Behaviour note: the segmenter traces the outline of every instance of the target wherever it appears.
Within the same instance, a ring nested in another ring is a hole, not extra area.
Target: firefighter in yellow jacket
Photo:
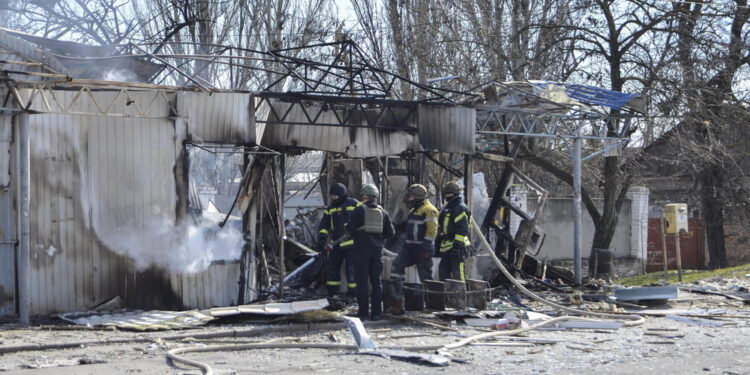
[[[410,210],[407,221],[406,238],[405,245],[399,252],[391,267],[390,283],[385,283],[385,294],[388,312],[395,314],[403,314],[403,283],[405,279],[405,268],[416,264],[421,282],[432,279],[432,272],[434,248],[434,243],[438,229],[438,211],[427,198],[428,193],[426,187],[420,184],[414,184],[409,187],[407,194]]]
[[[405,268],[416,264],[419,275],[421,281],[432,279],[432,261],[438,228],[438,220],[439,212],[427,198],[428,193],[426,187],[420,184],[414,184],[409,187],[407,197],[410,207],[407,225],[405,246],[399,253],[392,265],[391,277],[396,283],[403,282]]]
[[[448,182],[443,189],[443,197],[446,203],[441,211],[438,219],[439,231],[438,242],[437,246],[441,259],[438,271],[439,278],[441,281],[446,279],[465,280],[464,261],[467,255],[467,248],[470,244],[469,237],[469,233],[471,213],[467,206],[462,202],[461,191],[461,187],[455,182]]]

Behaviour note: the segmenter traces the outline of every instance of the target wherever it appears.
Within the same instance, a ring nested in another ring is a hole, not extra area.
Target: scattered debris
[[[308,321],[314,321],[338,319],[338,315],[308,312],[317,312],[329,305],[326,299],[311,301],[300,301],[288,303],[279,303],[257,304],[215,308],[201,311],[193,310],[177,312],[171,311],[125,311],[113,313],[95,312],[97,311],[64,313],[58,316],[63,320],[75,324],[90,327],[114,327],[125,330],[144,331],[150,331],[192,328],[203,325],[220,317],[243,314],[280,315],[289,315],[288,319]],[[309,313],[300,315],[294,314]],[[321,315],[326,315],[322,319]]]
[[[124,302],[119,295],[117,295],[97,305],[91,309],[92,311],[103,312],[110,312],[119,310],[123,308]]]
[[[619,330],[624,324],[623,322],[609,321],[600,321],[584,320],[580,321],[572,320],[568,320],[551,325],[547,327],[539,328],[542,330],[571,329],[587,329],[610,330]],[[535,324],[542,321],[529,321],[529,324]]]
[[[534,347],[537,345],[533,343],[513,342],[476,342],[471,344],[471,345],[476,346],[485,346],[506,347]]]
[[[655,336],[663,338],[673,339],[678,338],[684,338],[685,336],[684,334],[678,335],[671,334],[667,333],[653,332],[647,332],[643,334],[649,336]]]
[[[482,318],[478,313],[474,313],[465,311],[452,311],[450,312],[438,312],[433,315],[440,320],[449,321],[455,321],[460,320]]]
[[[211,316],[216,317],[220,317],[232,315],[247,314],[274,315],[283,315],[294,314],[309,311],[321,310],[327,307],[329,303],[327,299],[320,299],[311,301],[298,301],[287,303],[277,303],[255,304],[215,308],[203,311]]]
[[[615,296],[618,301],[665,301],[669,299],[673,299],[678,298],[678,288],[673,286],[661,286],[657,287],[649,287],[627,288],[615,288]]]
[[[452,331],[457,331],[456,329],[449,327],[430,321],[423,319],[415,318],[404,315],[389,315],[393,318],[409,321],[436,328],[443,330]]]
[[[393,358],[430,364],[440,366],[446,366],[450,363],[450,359],[440,354],[426,354],[401,350],[387,349],[380,349],[370,338],[361,322],[358,318],[354,318],[344,317],[346,322],[357,346],[360,354],[382,356],[386,358]]]
[[[586,352],[592,352],[596,349],[593,348],[581,346],[573,345],[566,345],[567,348],[578,350]]]
[[[708,295],[713,295],[725,297],[725,298],[744,302],[746,304],[750,304],[750,293],[725,293],[714,291],[709,291],[705,287],[701,288],[681,288],[681,290],[687,291],[693,293]]]
[[[676,321],[684,323],[703,326],[712,327],[721,327],[727,324],[726,322],[711,321],[709,320],[694,318],[690,318],[682,316],[669,314],[664,316],[667,318]]]
[[[215,319],[213,316],[208,315],[196,310],[177,312],[167,311],[128,311],[116,313],[80,312],[66,313],[58,315],[61,319],[77,325],[107,327],[116,327],[120,329],[139,331],[149,331],[179,329],[185,329],[203,325]]]

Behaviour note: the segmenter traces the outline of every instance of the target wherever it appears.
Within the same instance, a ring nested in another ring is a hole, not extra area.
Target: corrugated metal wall
[[[30,120],[32,142],[31,149],[32,191],[31,204],[32,310],[34,314],[86,309],[117,294],[132,306],[149,306],[152,297],[139,294],[159,289],[159,285],[147,286],[136,285],[140,277],[143,281],[154,278],[136,272],[132,261],[114,251],[121,233],[136,232],[153,217],[161,214],[174,216],[176,199],[175,181],[172,173],[175,157],[172,122],[166,120],[64,115],[31,115]]]
[[[441,152],[460,153],[475,153],[476,110],[472,108],[439,106],[435,105],[420,105],[418,109],[419,125],[419,142],[425,150],[437,150]]]
[[[15,242],[17,238],[16,231],[16,212],[14,203],[16,191],[14,184],[9,184],[4,187],[0,187],[0,301],[0,315],[10,315],[15,314],[16,308],[16,301]],[[0,143],[6,149],[0,150],[3,154],[0,157],[6,157],[8,160],[7,164],[3,164],[1,168],[0,173],[8,173],[8,182],[12,182],[12,176],[16,173],[13,169],[15,158],[13,154],[14,150],[9,141],[7,144]],[[10,117],[0,117],[0,127],[12,127],[12,122]]]
[[[210,265],[206,271],[190,274],[175,274],[171,276],[171,281],[173,289],[179,297],[183,306],[190,306],[191,308],[204,309],[219,306],[231,306],[237,304],[238,296],[238,286],[240,271],[240,262],[220,262]]]
[[[13,130],[13,125],[12,116],[8,115],[9,116],[0,116],[0,188],[5,188],[9,187],[11,174],[10,170],[12,165],[11,162],[11,146]]]
[[[155,266],[139,270],[133,258],[139,249],[145,252],[167,252],[171,249],[157,237],[149,236],[136,240],[136,253],[123,251],[134,247],[123,243],[144,232],[146,227],[160,220],[176,220],[178,203],[175,170],[181,140],[176,138],[174,121],[169,119],[169,102],[164,98],[155,99],[154,93],[131,93],[117,97],[117,92],[96,92],[96,104],[85,94],[77,98],[70,110],[94,112],[104,107],[113,113],[141,113],[158,118],[134,118],[115,116],[48,114],[31,115],[31,203],[32,315],[87,309],[114,296],[120,296],[130,308],[188,308],[220,306],[237,302],[239,263],[212,265],[204,273],[176,275]],[[221,122],[226,114],[207,108],[201,118],[202,128],[209,132],[211,123]],[[65,106],[72,102],[76,92],[55,91],[55,97]],[[243,142],[228,129],[232,141]],[[5,201],[0,193],[0,206]]]
[[[284,125],[276,123],[266,124],[262,144],[271,147],[283,147],[292,146],[325,151],[346,153],[350,157],[365,157],[391,155],[397,155],[411,148],[414,141],[414,136],[404,131],[388,130],[369,128],[341,127],[306,125]],[[285,121],[304,123],[308,121],[299,106],[295,105],[286,117]],[[318,123],[337,123],[336,117],[331,109],[319,115]],[[291,104],[277,102],[272,104],[276,114],[285,114]],[[361,120],[360,125],[366,125],[365,120]],[[346,118],[343,114],[339,113],[339,118]],[[411,124],[414,128],[417,124]]]
[[[252,119],[253,108],[251,108],[252,98],[251,94],[235,93],[214,93],[210,95],[203,93],[184,92],[178,94],[178,113],[188,121],[188,133],[199,140],[206,142],[219,142],[248,143],[256,141],[256,133]]]

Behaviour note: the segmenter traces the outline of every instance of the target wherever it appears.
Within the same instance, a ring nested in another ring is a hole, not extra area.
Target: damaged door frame
[[[259,162],[259,157],[271,157],[274,164],[277,158],[281,159],[280,164],[280,184],[274,184],[280,188],[280,192],[284,192],[284,162],[285,154],[281,152],[256,144],[230,144],[209,142],[205,143],[186,140],[183,144],[186,156],[185,169],[186,167],[185,180],[189,182],[190,146],[215,154],[243,154],[243,174],[237,192],[229,210],[219,226],[224,228],[235,208],[239,209],[242,216],[243,237],[245,241],[240,258],[240,273],[238,283],[238,304],[246,303],[245,299],[248,282],[248,264],[254,262],[254,252],[257,238],[255,229],[259,221],[257,217],[258,211],[256,196],[261,178],[265,171],[265,167]],[[279,212],[279,254],[280,261],[284,261],[283,238],[285,238],[283,220],[283,194],[277,192]],[[285,270],[282,262],[280,270],[283,274]],[[272,171],[276,169],[272,166]],[[280,299],[282,294],[278,294]]]
[[[526,111],[494,105],[477,106],[477,135],[494,136],[511,136],[537,138],[551,138],[561,140],[567,147],[573,163],[573,183],[574,197],[573,201],[574,223],[574,264],[575,282],[580,285],[582,281],[581,256],[582,230],[581,183],[582,175],[582,161],[627,144],[631,131],[631,121],[638,116],[632,110],[627,113],[614,115],[578,110],[567,113]],[[604,142],[604,146],[583,158],[582,154],[582,139]],[[610,129],[616,129],[611,134]]]

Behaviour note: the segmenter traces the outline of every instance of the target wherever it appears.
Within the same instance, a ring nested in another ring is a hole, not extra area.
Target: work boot
[[[328,285],[327,287],[326,285],[327,295],[328,299],[330,300],[334,298],[338,298],[339,290],[340,292],[340,287],[338,286],[334,286]]]
[[[399,315],[404,313],[402,280],[399,278],[393,278],[389,280],[383,280],[383,297],[384,311],[391,314],[395,314]]]
[[[382,280],[383,300],[383,310],[390,313],[392,305],[395,301],[394,295],[393,280]]]
[[[326,308],[326,310],[331,311],[338,311],[344,309],[347,305],[343,302],[341,300],[337,295],[332,296],[334,297],[329,297],[328,300],[328,304],[329,304]]]
[[[345,300],[350,303],[354,302],[356,298],[356,288],[352,287],[349,287],[346,292],[345,296]]]

